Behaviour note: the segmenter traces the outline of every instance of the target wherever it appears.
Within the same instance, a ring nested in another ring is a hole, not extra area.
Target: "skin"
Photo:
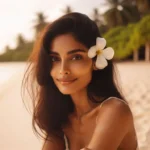
[[[70,94],[75,107],[75,111],[69,117],[70,124],[64,127],[63,130],[65,134],[69,140],[71,150],[88,150],[87,148],[94,150],[117,150],[118,146],[123,150],[133,150],[137,147],[137,143],[135,130],[133,121],[133,117],[130,109],[128,105],[114,97],[113,97],[106,101],[101,104],[95,104],[89,101],[87,94],[87,86],[91,79],[92,75],[92,71],[94,70],[92,59],[88,58],[87,53],[88,49],[82,44],[74,39],[72,35],[68,34],[57,36],[53,41],[50,52],[52,52],[49,58],[53,60],[53,65],[50,74],[59,90],[61,92],[64,94]],[[61,140],[54,137],[53,142],[45,142],[43,150],[53,150],[51,149],[60,150],[64,150],[65,148],[64,139]],[[63,78],[61,77],[69,79],[78,79],[73,82],[67,85],[63,85],[56,79]],[[86,52],[78,52],[70,54],[67,53],[71,51],[77,49],[83,50]],[[64,74],[69,71],[68,75]],[[97,117],[97,122],[95,121]]]
[[[92,103],[89,103],[87,95],[87,86],[88,84],[91,80],[92,75],[93,65],[92,59],[89,58],[87,54],[88,49],[82,44],[76,41],[72,36],[68,34],[69,35],[62,35],[58,37],[56,37],[52,43],[52,48],[51,52],[57,52],[59,55],[50,54],[51,58],[53,61],[53,66],[50,73],[54,81],[54,82],[62,94],[70,94],[71,96],[76,109],[76,112],[77,116],[80,116],[91,109]],[[66,78],[70,80],[74,79],[78,79],[76,81],[71,84],[67,85],[63,85],[59,82],[56,80],[60,78]],[[69,52],[73,50],[77,50],[78,49],[85,51],[83,52],[78,52],[70,54],[66,54]],[[70,75],[65,75],[66,71],[70,72]]]

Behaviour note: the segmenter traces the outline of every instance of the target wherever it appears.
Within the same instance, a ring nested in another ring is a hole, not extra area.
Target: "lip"
[[[62,85],[66,85],[70,84],[76,80],[78,79],[68,80],[59,80],[58,78],[58,80]]]

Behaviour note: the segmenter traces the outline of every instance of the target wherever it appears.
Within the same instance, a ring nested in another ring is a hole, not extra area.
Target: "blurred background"
[[[150,0],[73,0],[57,0],[53,1],[39,0],[25,0],[27,1],[15,0],[11,1],[7,0],[4,1],[0,0],[0,16],[1,20],[0,27],[0,123],[0,150],[41,150],[43,141],[35,136],[32,129],[31,122],[31,114],[29,114],[25,108],[21,98],[21,83],[26,66],[26,62],[32,50],[35,40],[45,26],[62,15],[72,12],[80,12],[88,15],[91,19],[95,21],[98,26],[102,36],[106,38],[107,42],[107,45],[113,47],[115,51],[115,55],[114,59],[118,73],[119,84],[122,91],[130,105],[134,118],[140,150],[150,150],[149,142],[150,144],[150,91]]]

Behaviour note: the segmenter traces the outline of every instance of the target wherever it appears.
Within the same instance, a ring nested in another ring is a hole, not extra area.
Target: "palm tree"
[[[35,35],[37,38],[38,35],[42,30],[48,23],[46,21],[46,16],[41,12],[40,12],[36,14],[37,18],[34,22],[36,22],[34,26],[35,31]]]
[[[131,45],[134,50],[136,50],[141,49],[139,48],[145,45],[145,61],[150,61],[150,15],[147,15],[143,17],[140,21],[141,22],[138,22],[134,28],[134,32],[133,32],[130,40],[127,45]]]
[[[92,19],[97,25],[99,29],[101,34],[104,34],[108,29],[105,22],[103,15],[100,13],[98,8],[94,8],[93,10],[93,14]]]
[[[120,25],[126,25],[131,22],[135,22],[139,21],[140,17],[138,10],[135,4],[135,1],[133,0],[107,0],[107,5],[109,5],[109,9],[104,13],[104,16],[109,28],[114,27]]]
[[[102,16],[99,12],[98,8],[94,8],[93,11],[93,21],[97,24],[98,28],[102,23],[103,25],[102,20]]]
[[[73,12],[72,8],[70,7],[72,6],[65,6],[67,7],[63,10],[62,10],[64,14],[67,14]]]
[[[138,32],[140,36],[138,37],[140,37],[139,40],[139,44],[141,41],[141,45],[144,44],[145,46],[145,61],[150,61],[150,15],[146,15],[148,16],[143,17],[141,21],[140,21],[138,26],[137,27],[137,32]]]
[[[21,50],[22,47],[26,44],[26,40],[23,36],[22,34],[18,34],[17,38],[16,39],[17,47],[16,48],[20,50]]]
[[[137,6],[139,11],[142,15],[142,16],[148,13],[150,13],[150,0],[136,0]]]
[[[11,49],[9,45],[6,45],[4,49],[4,52],[9,52]]]

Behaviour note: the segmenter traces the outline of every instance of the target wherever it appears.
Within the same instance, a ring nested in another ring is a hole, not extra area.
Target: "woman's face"
[[[91,80],[92,76],[92,59],[87,56],[88,49],[82,44],[74,39],[74,37],[70,34],[65,34],[59,36],[54,39],[51,45],[50,56],[50,57],[52,64],[52,68],[50,72],[50,74],[52,77],[55,84],[61,93],[66,94],[73,94],[82,90],[85,90],[87,86]]]

